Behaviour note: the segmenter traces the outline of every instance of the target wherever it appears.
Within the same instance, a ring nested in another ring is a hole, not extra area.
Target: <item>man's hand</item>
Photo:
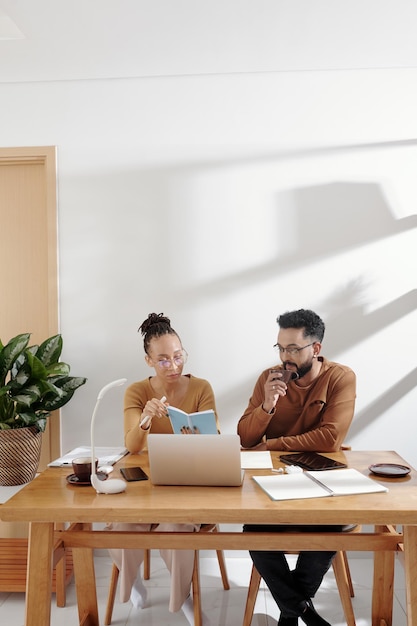
[[[264,401],[262,405],[264,411],[268,413],[272,411],[275,407],[278,401],[280,396],[286,396],[287,385],[281,379],[281,372],[278,370],[271,370],[264,386]]]
[[[262,442],[257,445],[251,448],[250,449],[250,450],[257,451],[266,451],[268,450],[266,442]]]

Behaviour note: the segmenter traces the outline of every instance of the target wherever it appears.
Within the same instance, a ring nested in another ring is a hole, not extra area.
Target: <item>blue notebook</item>
[[[180,409],[168,405],[167,409],[174,434],[218,434],[215,412],[212,409],[188,414]]]

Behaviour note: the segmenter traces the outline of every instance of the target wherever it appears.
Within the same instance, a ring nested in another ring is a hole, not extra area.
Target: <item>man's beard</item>
[[[298,367],[295,363],[288,361],[284,362],[284,369],[286,369],[288,365],[295,367],[298,374],[299,379],[300,379],[310,372],[312,368],[313,363],[313,359],[311,359],[311,360],[308,364],[307,362],[299,366]]]

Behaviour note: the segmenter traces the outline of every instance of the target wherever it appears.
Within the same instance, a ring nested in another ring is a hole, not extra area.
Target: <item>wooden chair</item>
[[[201,589],[199,567],[199,551],[195,549],[194,556],[194,563],[192,579],[192,592],[194,612],[194,620],[195,626],[202,626]],[[113,564],[111,575],[108,598],[104,622],[105,626],[109,626],[111,623],[117,585],[119,574],[119,570],[115,564]],[[216,552],[224,590],[230,589],[223,551],[218,549]],[[150,550],[146,548],[143,568],[143,578],[147,581],[150,577]],[[214,524],[203,524],[198,532],[218,532],[218,527]]]
[[[342,605],[344,612],[347,626],[356,626],[355,618],[352,605],[351,598],[355,597],[346,554],[344,551],[338,551],[335,556],[332,563],[334,573],[340,596]],[[253,614],[261,579],[261,576],[253,564],[248,591],[243,622],[243,626],[250,626],[252,621]],[[358,533],[358,528],[355,529]],[[290,554],[297,554],[295,553],[287,553]]]

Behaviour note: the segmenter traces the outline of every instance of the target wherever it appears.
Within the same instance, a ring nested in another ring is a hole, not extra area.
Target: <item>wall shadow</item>
[[[351,294],[348,287],[345,291],[341,291],[338,298],[339,302],[336,307],[333,298],[331,306],[324,304],[325,309],[333,308],[335,312],[326,317],[326,332],[325,336],[326,354],[332,358],[346,349],[359,344],[373,335],[379,333],[382,329],[395,322],[417,309],[417,289],[412,290],[381,307],[369,313],[364,313],[364,306],[354,303],[354,294]]]
[[[417,367],[394,385],[389,388],[385,391],[373,402],[363,409],[356,413],[352,424],[349,430],[349,438],[356,436],[378,419],[381,415],[392,407],[408,393],[414,389],[417,385]]]
[[[330,264],[335,256],[417,228],[417,215],[397,220],[378,184],[372,183],[337,182],[287,190],[276,194],[273,228],[277,239],[276,253],[270,261],[239,272],[228,272],[226,263],[222,276],[184,288],[176,288],[174,258],[185,251],[171,238],[177,211],[182,209],[175,194],[189,176],[209,168],[234,166],[232,161],[223,163],[202,163],[173,167],[124,171],[96,177],[89,175],[73,181],[61,181],[61,187],[69,186],[65,198],[72,229],[67,240],[67,254],[60,268],[60,274],[68,273],[70,280],[60,282],[63,301],[71,299],[83,303],[70,320],[81,346],[85,327],[93,326],[88,338],[88,349],[95,354],[95,362],[107,363],[111,354],[111,367],[116,379],[123,360],[123,372],[136,374],[142,357],[140,344],[132,350],[132,338],[141,319],[137,319],[138,309],[143,303],[145,316],[158,291],[163,295],[165,311],[192,306],[192,302],[219,301],[225,296],[250,289],[254,286],[326,259]],[[358,278],[322,303],[326,313],[326,356],[341,353],[417,309],[417,290],[413,289],[372,313],[366,313],[363,298],[364,286]],[[352,435],[367,427],[388,405],[386,395],[390,394],[391,406],[417,384],[415,370],[357,415],[351,429]],[[218,405],[225,407],[227,417],[244,410],[258,375],[258,370],[253,376],[218,396]],[[292,229],[290,246],[283,249],[280,228],[281,215],[291,211]],[[115,337],[112,330],[119,320],[126,320],[126,305],[136,307],[129,316],[134,319],[132,327]],[[166,256],[164,276],[155,276],[155,254]],[[107,311],[97,330],[91,322],[91,311]],[[91,372],[84,372],[99,389],[100,369],[92,365]],[[202,232],[200,254],[207,254],[207,245],[214,254],[212,241],[205,241]],[[86,201],[80,205],[80,196],[96,208],[90,213],[85,212]],[[100,260],[114,257],[114,264],[101,264]],[[61,310],[64,325],[66,313],[65,305]],[[90,233],[93,229],[95,233],[92,243]],[[75,240],[77,245],[69,251]],[[63,230],[68,233],[68,223]]]
[[[277,241],[277,252],[271,261],[248,270],[227,274],[212,281],[204,281],[182,291],[181,295],[185,298],[189,297],[207,299],[238,291],[250,285],[265,281],[301,268],[312,263],[324,260],[346,252],[407,231],[417,227],[417,214],[399,220],[395,219],[385,198],[377,184],[373,183],[359,183],[338,182],[328,184],[296,189],[280,193],[276,195],[275,224],[269,227],[276,229]],[[289,210],[292,218],[291,248],[280,252],[280,221]]]

